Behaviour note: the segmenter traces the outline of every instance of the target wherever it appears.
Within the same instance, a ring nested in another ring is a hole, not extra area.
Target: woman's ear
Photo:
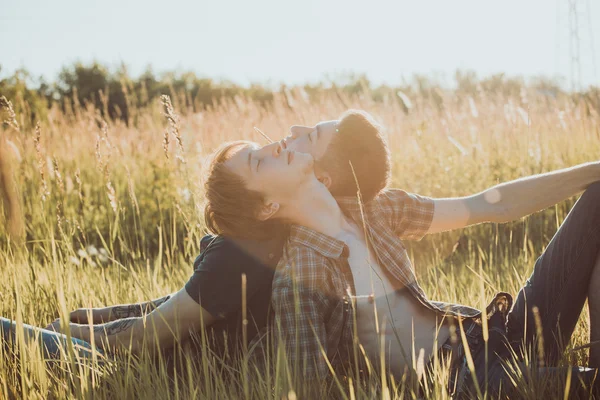
[[[279,209],[279,205],[280,204],[272,202],[274,203],[269,203],[264,205],[259,212],[257,216],[257,218],[261,221],[265,221],[271,218],[276,214]]]

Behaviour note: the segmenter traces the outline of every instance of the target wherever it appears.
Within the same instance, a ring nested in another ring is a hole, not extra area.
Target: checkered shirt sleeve
[[[412,193],[399,189],[389,189],[382,192],[371,204],[372,210],[374,214],[385,218],[400,239],[415,240],[421,240],[430,228],[433,219],[434,211],[434,201],[432,198]]]
[[[328,368],[322,352],[327,353],[327,335],[325,318],[330,307],[329,301],[325,292],[325,286],[328,279],[325,266],[326,258],[310,249],[302,248],[292,248],[284,254],[277,268],[273,282],[272,295],[272,302],[275,313],[275,326],[276,338],[282,339],[289,365],[297,371],[303,371],[308,377],[326,376]]]

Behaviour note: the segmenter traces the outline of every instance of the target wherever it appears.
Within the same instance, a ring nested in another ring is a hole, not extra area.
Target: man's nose
[[[314,127],[313,127],[295,125],[290,127],[290,133],[293,139],[295,139],[304,134],[308,134],[314,130]]]

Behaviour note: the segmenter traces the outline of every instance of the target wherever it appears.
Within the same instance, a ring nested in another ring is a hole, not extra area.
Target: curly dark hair
[[[389,149],[383,135],[382,127],[367,112],[360,110],[347,110],[339,119],[338,132],[331,141],[325,154],[322,158],[316,161],[317,165],[331,176],[332,183],[329,189],[333,196],[356,196],[359,185],[362,201],[366,203],[371,200],[388,185],[391,173],[391,165]]]

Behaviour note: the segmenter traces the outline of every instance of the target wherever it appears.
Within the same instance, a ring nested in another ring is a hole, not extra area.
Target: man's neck
[[[301,194],[287,207],[286,218],[295,224],[302,225],[314,230],[332,237],[338,237],[344,232],[350,229],[350,222],[344,215],[338,204],[325,186],[318,181],[314,181],[309,184],[305,190],[300,190]]]

